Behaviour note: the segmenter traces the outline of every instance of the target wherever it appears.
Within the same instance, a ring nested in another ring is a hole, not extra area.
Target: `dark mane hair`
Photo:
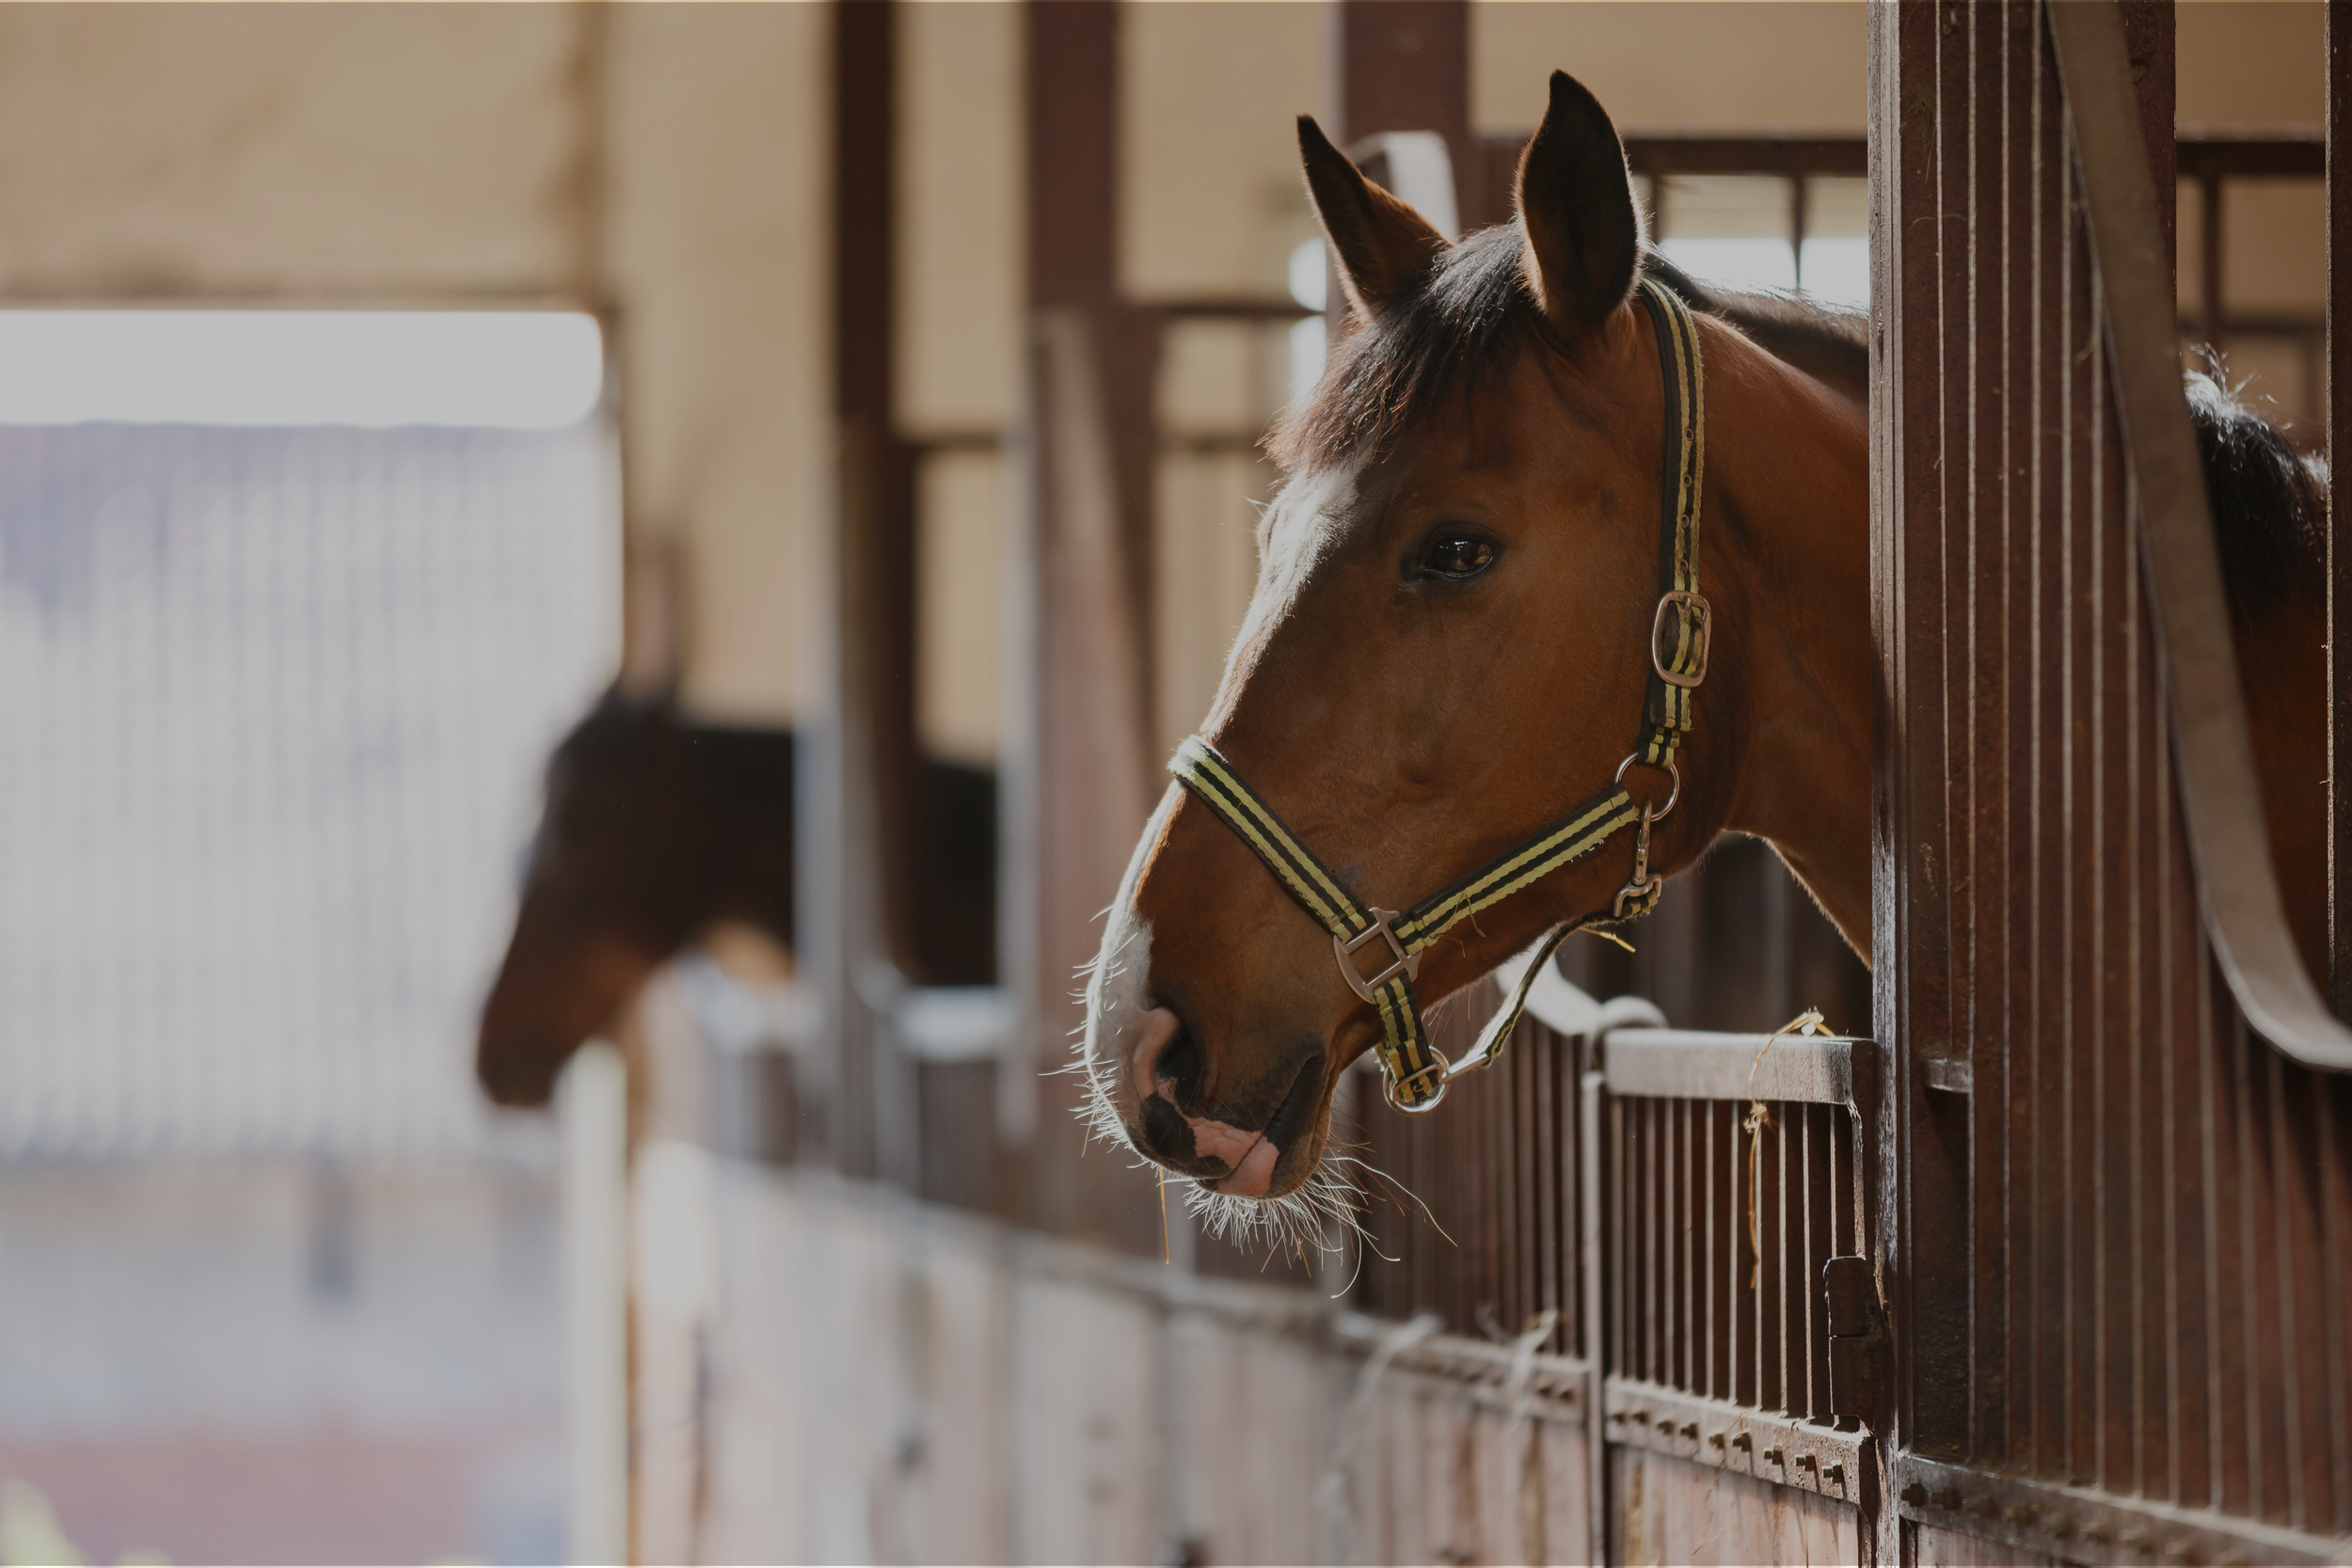
[[[2319,466],[2302,455],[2277,427],[2251,410],[2214,374],[2193,373],[2186,378],[2186,393],[2196,432],[2226,585],[2233,612],[2243,619],[2286,603],[2314,609],[2324,603],[2327,476]]]
[[[1337,340],[1331,363],[1311,398],[1280,420],[1268,438],[1268,451],[1290,472],[1327,467],[1364,451],[1380,455],[1400,431],[1449,398],[1468,399],[1482,375],[1505,371],[1521,348],[1551,340],[1522,271],[1520,230],[1509,223],[1473,234],[1443,255],[1422,282]],[[2213,375],[2191,374],[2186,387],[2233,610],[2243,617],[2281,602],[2316,603],[2322,597],[2327,476]],[[1767,352],[1859,402],[1867,392],[1869,330],[1867,314],[1788,293],[1730,292],[1700,284],[1654,251],[1645,254],[1643,266],[1693,307],[1731,324]]]
[[[1420,286],[1391,301],[1369,322],[1359,321],[1333,345],[1333,358],[1313,396],[1280,419],[1267,441],[1270,453],[1290,472],[1327,466],[1361,451],[1382,453],[1398,432],[1450,397],[1468,398],[1482,375],[1506,370],[1522,346],[1549,340],[1549,328],[1523,277],[1519,228],[1508,223],[1472,234],[1443,255]],[[1653,251],[1643,266],[1693,307],[1726,320],[1772,355],[1859,399],[1867,391],[1867,317],[1793,295],[1724,292],[1701,285]]]

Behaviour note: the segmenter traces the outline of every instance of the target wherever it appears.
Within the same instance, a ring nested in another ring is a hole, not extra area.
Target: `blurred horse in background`
[[[556,748],[547,771],[545,813],[531,849],[515,931],[483,1011],[475,1058],[479,1082],[499,1104],[544,1104],[565,1060],[619,1012],[656,968],[723,922],[750,927],[788,954],[795,943],[795,737],[791,730],[691,723],[669,697],[641,698],[610,691]],[[922,850],[938,884],[913,913],[913,978],[926,984],[988,984],[994,975],[995,780],[990,769],[926,760],[918,800]]]

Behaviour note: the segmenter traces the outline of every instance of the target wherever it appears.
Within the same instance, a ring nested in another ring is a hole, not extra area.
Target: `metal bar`
[[[2200,170],[2200,293],[2199,326],[2208,347],[2217,357],[2225,351],[2227,324],[2224,273],[2223,181],[2219,171],[2209,166]]]
[[[1698,1100],[1790,1101],[1849,1105],[1852,1102],[1855,1055],[1872,1051],[1871,1042],[1846,1037],[1720,1033],[1665,1029],[1620,1029],[1608,1034],[1604,1069],[1612,1095]]]
[[[1719,1362],[1723,1338],[1717,1279],[1722,1252],[1717,1237],[1729,1232],[1729,1198],[1718,1201],[1716,1121],[1725,1107],[1711,1101],[1700,1105],[1698,1141],[1707,1223],[1698,1239],[1701,1256],[1700,1287],[1695,1294],[1702,1336],[1699,1377],[1693,1386],[1700,1391],[1722,1398],[1727,1392],[1722,1381]]]
[[[1676,1271],[1669,1288],[1669,1299],[1675,1303],[1679,1321],[1677,1347],[1679,1369],[1678,1386],[1689,1389],[1697,1387],[1696,1338],[1695,1240],[1693,1224],[1692,1101],[1678,1100],[1671,1103],[1673,1200],[1668,1213]]]
[[[2327,450],[2330,476],[2344,476],[2352,461],[2352,0],[2326,0],[2324,18],[2328,85],[2324,166],[2328,220],[2326,376]],[[2344,768],[2352,759],[2352,505],[2341,482],[2328,485],[2328,578],[2329,727],[2329,780],[2344,778]],[[2330,784],[2329,822],[2331,996],[2337,1016],[2352,1019],[2352,789]]]
[[[1825,1366],[1820,1360],[1826,1354],[1826,1347],[1816,1322],[1826,1310],[1826,1300],[1819,1285],[1823,1259],[1815,1243],[1814,1205],[1826,1183],[1816,1180],[1813,1156],[1813,1127],[1816,1117],[1835,1114],[1822,1107],[1798,1106],[1793,1113],[1800,1118],[1798,1162],[1803,1177],[1800,1214],[1799,1277],[1804,1283],[1806,1307],[1803,1340],[1803,1355],[1805,1370],[1804,1411],[1810,1417],[1823,1415],[1827,1402]]]
[[[1740,1403],[1756,1403],[1756,1381],[1754,1315],[1751,1290],[1753,1264],[1748,1256],[1747,1196],[1750,1183],[1744,1139],[1745,1108],[1734,1105],[1725,1129],[1731,1213],[1725,1240],[1726,1275],[1724,1293],[1728,1358],[1724,1397]]]
[[[2111,6],[2057,4],[2046,8],[2075,130],[2087,214],[2102,286],[2119,405],[2147,561],[2153,623],[2169,687],[2182,800],[2204,914],[2218,964],[2249,1022],[2271,1044],[2309,1067],[2352,1071],[2352,1034],[2329,1013],[2302,966],[2285,918],[2262,816],[2233,642],[2198,452],[2179,385],[2171,277],[2120,21]]]
[[[1611,1244],[1604,1219],[1612,1211],[1604,1199],[1604,1163],[1601,1157],[1604,1076],[1588,1071],[1581,1077],[1579,1101],[1581,1153],[1580,1251],[1582,1259],[1583,1345],[1587,1371],[1586,1425],[1587,1458],[1585,1509],[1589,1533],[1587,1562],[1599,1565],[1608,1561],[1607,1440],[1603,1389],[1610,1357],[1606,1353],[1611,1326],[1604,1315],[1604,1261]],[[1615,1359],[1623,1364],[1622,1347]]]
[[[1697,174],[1808,177],[1862,177],[1868,171],[1866,137],[1813,137],[1633,135],[1623,137],[1629,166],[1638,176]],[[2178,138],[2179,173],[2184,178],[2200,178],[2209,171],[2224,177],[2320,177],[2325,171],[2327,141],[2321,136],[2200,134]],[[1510,133],[1481,137],[1490,166],[1506,169],[1514,167],[1529,134]],[[1487,221],[1502,221],[1508,214],[1492,214]]]
[[[1788,1122],[1790,1107],[1784,1103],[1772,1120],[1775,1178],[1772,1255],[1773,1259],[1781,1355],[1781,1407],[1793,1413],[1811,1413],[1809,1407],[1800,1407],[1806,1380],[1797,1368],[1797,1356],[1802,1348],[1802,1328],[1792,1320],[1806,1315],[1811,1283],[1804,1277],[1802,1258],[1793,1275],[1789,1268],[1789,1142]]]

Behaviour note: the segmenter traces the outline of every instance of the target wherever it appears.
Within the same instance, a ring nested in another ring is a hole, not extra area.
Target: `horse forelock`
[[[1443,253],[1422,280],[1383,305],[1367,319],[1351,316],[1349,329],[1334,342],[1329,365],[1312,395],[1278,423],[1268,445],[1277,461],[1293,473],[1309,473],[1384,451],[1400,433],[1452,397],[1470,394],[1485,372],[1503,368],[1523,345],[1542,333],[1541,316],[1522,273],[1522,248],[1517,226],[1502,226],[1473,234]]]

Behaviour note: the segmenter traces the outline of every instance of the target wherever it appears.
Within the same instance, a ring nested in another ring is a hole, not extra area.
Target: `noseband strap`
[[[1672,810],[1681,788],[1676,761],[1682,736],[1692,728],[1692,695],[1706,675],[1710,612],[1698,586],[1699,517],[1704,459],[1703,369],[1692,313],[1678,295],[1646,277],[1637,290],[1656,329],[1664,391],[1665,436],[1661,477],[1661,594],[1652,622],[1649,677],[1643,732],[1608,787],[1480,868],[1400,913],[1366,905],[1326,867],[1214,747],[1197,736],[1183,742],[1169,767],[1176,777],[1257,854],[1294,899],[1330,934],[1343,978],[1378,1011],[1383,1034],[1376,1047],[1390,1104],[1416,1114],[1435,1108],[1452,1079],[1496,1060],[1523,1011],[1532,987],[1559,943],[1579,927],[1647,914],[1657,904],[1663,881],[1647,869],[1651,827]],[[1459,921],[1501,902],[1600,847],[1628,826],[1636,828],[1633,873],[1611,905],[1551,930],[1508,998],[1461,1061],[1451,1063],[1429,1042],[1413,987],[1422,953]],[[1663,771],[1674,782],[1664,806],[1637,803],[1623,784],[1624,774],[1636,766]]]

